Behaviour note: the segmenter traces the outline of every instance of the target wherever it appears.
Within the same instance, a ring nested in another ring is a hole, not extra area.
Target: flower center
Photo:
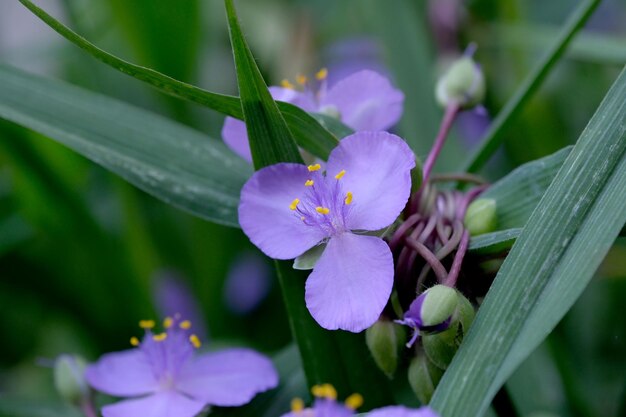
[[[342,170],[333,177],[328,177],[326,173],[322,173],[320,163],[307,166],[311,176],[304,183],[302,196],[294,199],[289,206],[297,217],[308,226],[321,228],[328,236],[339,234],[347,230],[346,218],[353,200],[353,195],[351,191],[344,192],[341,179],[346,175],[346,171]]]

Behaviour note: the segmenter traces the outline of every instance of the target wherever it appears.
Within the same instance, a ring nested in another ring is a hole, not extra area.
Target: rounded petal
[[[158,382],[155,377],[150,363],[148,357],[139,348],[125,351],[106,354],[99,359],[98,362],[87,367],[85,374],[88,383],[96,390],[115,396],[134,396],[147,394],[158,390]]]
[[[286,163],[282,163],[263,168],[255,173],[246,183],[242,189],[239,207],[239,222],[244,232],[256,246],[268,256],[277,259],[290,259],[295,258],[314,246],[326,237],[320,228],[308,226],[302,222],[297,212],[289,208],[295,198],[302,198],[305,192],[304,184],[310,175],[305,165]]]
[[[252,162],[251,150],[250,149],[246,127],[244,122],[235,118],[230,117],[226,117],[224,123],[221,133],[223,139],[227,146],[237,154],[249,162]]]
[[[349,229],[377,230],[388,226],[395,220],[404,208],[409,198],[411,187],[411,171],[415,166],[415,155],[406,143],[398,136],[384,132],[358,132],[343,139],[330,155],[327,166],[327,177],[333,176],[345,169],[341,188],[346,192],[351,192],[353,197],[347,223]]]
[[[391,251],[386,243],[377,237],[344,233],[332,237],[306,283],[306,291],[305,295],[307,307],[314,318],[323,327],[330,330],[342,329],[354,332],[359,332],[371,326],[378,318],[389,298],[392,288],[394,268]]]
[[[205,402],[194,400],[173,391],[163,391],[156,394],[137,399],[127,400],[103,407],[102,412],[103,417],[170,417],[174,416],[179,417],[193,417],[200,413],[205,407]]]
[[[232,117],[226,117],[224,123],[221,133],[224,141],[235,153],[249,162],[253,162],[245,123],[242,121]],[[292,89],[288,89],[280,87],[270,87],[269,90],[273,98],[277,100],[291,103],[307,111],[313,111],[314,107],[314,103],[309,95]]]
[[[404,94],[393,87],[387,78],[371,70],[362,70],[351,75],[336,83],[322,99],[321,107],[330,106],[336,107],[340,114],[342,122],[357,131],[373,131],[386,130],[393,126],[401,117],[403,110]]]
[[[246,349],[229,349],[218,352],[204,354],[199,356],[180,372],[176,382],[176,389],[196,399],[200,399],[208,404],[220,406],[238,406],[248,403],[256,394],[278,386],[278,375],[271,361],[264,356],[252,350]]]
[[[418,409],[411,409],[401,406],[389,406],[378,409],[372,411],[368,413],[368,417],[439,417],[437,413],[428,407],[422,407]]]

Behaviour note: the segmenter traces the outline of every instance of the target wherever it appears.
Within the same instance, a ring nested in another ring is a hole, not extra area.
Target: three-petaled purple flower
[[[326,84],[326,71],[322,70],[316,74],[320,89],[313,90],[305,77],[299,76],[298,83],[305,89],[299,92],[289,81],[283,81],[283,87],[272,86],[268,89],[274,99],[293,104],[308,112],[316,112],[334,116],[338,118],[346,125],[356,131],[373,131],[386,130],[393,126],[402,116],[404,96],[402,92],[394,88],[387,78],[371,70],[363,70],[346,77],[327,89]],[[222,130],[222,136],[226,144],[236,153],[248,161],[252,161],[245,124],[238,119],[227,117]]]
[[[248,403],[257,393],[276,387],[278,383],[278,376],[270,360],[258,353],[248,349],[229,349],[194,356],[194,349],[201,345],[196,335],[190,333],[191,322],[166,318],[164,322],[165,332],[154,335],[151,330],[155,323],[147,319],[139,323],[147,331],[141,343],[136,337],[130,342],[138,348],[104,355],[98,362],[86,368],[86,379],[92,387],[107,394],[122,397],[138,397],[102,407],[103,417],[193,417],[209,405],[226,406],[238,406]]]
[[[290,163],[282,163],[266,167],[256,172],[242,188],[239,210],[239,221],[243,230],[255,245],[267,255],[276,259],[293,259],[317,245],[325,243],[326,247],[306,282],[306,304],[314,319],[325,329],[340,329],[356,332],[364,330],[376,321],[388,300],[392,289],[394,269],[390,248],[381,238],[354,232],[380,230],[393,223],[406,205],[411,189],[410,171],[415,167],[415,155],[400,137],[384,132],[359,132],[344,138],[331,153],[324,172],[320,164],[308,166]]]

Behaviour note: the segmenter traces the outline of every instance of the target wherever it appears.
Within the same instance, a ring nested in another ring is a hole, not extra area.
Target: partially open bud
[[[431,363],[430,361],[423,352],[419,352],[417,356],[412,359],[408,369],[408,380],[411,387],[419,400],[423,404],[428,404],[443,374],[443,371]]]
[[[457,104],[463,108],[471,108],[479,104],[483,101],[485,94],[485,81],[484,76],[478,64],[469,56],[463,56],[455,61],[445,74],[439,80],[436,87],[436,97],[439,104],[444,108],[452,104]]]
[[[472,322],[474,317],[474,309],[470,302],[459,292],[457,292],[458,298],[458,305],[451,321],[448,329],[442,332],[435,334],[424,334],[422,338],[422,345],[429,360],[441,369],[446,369],[452,360]]]
[[[458,302],[458,292],[453,288],[442,285],[435,285],[425,291],[416,298],[411,304],[408,311],[404,315],[403,319],[396,322],[412,328],[414,332],[413,336],[407,345],[408,347],[412,346],[420,335],[441,332],[447,329],[457,308]]]
[[[491,232],[496,230],[496,223],[497,219],[496,212],[496,202],[494,199],[480,198],[473,201],[468,208],[465,216],[464,223],[471,236],[474,236]]]
[[[75,355],[61,355],[56,360],[54,366],[54,380],[55,388],[63,399],[68,402],[77,405],[81,404],[89,395],[89,387],[84,376],[84,374],[87,363],[82,357]]]
[[[366,343],[377,365],[387,376],[391,378],[395,372],[399,359],[400,351],[406,340],[406,333],[403,327],[390,321],[382,320],[378,320],[374,325],[367,329],[366,334]]]

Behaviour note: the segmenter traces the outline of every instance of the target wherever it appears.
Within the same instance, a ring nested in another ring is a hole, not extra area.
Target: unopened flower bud
[[[464,223],[471,236],[481,235],[496,230],[496,223],[497,219],[496,212],[496,202],[494,199],[480,198],[473,201],[468,208],[465,216]]]
[[[443,374],[443,371],[434,365],[426,356],[422,351],[417,356],[412,359],[408,369],[408,380],[411,387],[419,400],[423,404],[428,404]]]
[[[445,74],[439,80],[436,87],[436,97],[438,102],[442,107],[446,107],[452,104],[457,104],[464,108],[471,108],[479,104],[483,101],[485,94],[485,81],[484,76],[478,64],[469,56],[463,56],[455,61]]]
[[[474,309],[470,302],[459,292],[457,292],[458,300],[458,305],[449,327],[447,330],[436,334],[425,334],[422,338],[422,345],[429,360],[442,369],[446,369],[452,360],[472,322],[474,317]]]
[[[54,383],[57,391],[64,400],[70,403],[77,405],[81,403],[85,398],[89,396],[89,387],[84,376],[84,374],[87,363],[82,357],[75,355],[61,355],[56,360],[54,366]]]
[[[403,347],[406,340],[406,333],[403,327],[390,321],[382,320],[378,320],[374,325],[367,329],[366,334],[366,343],[377,365],[388,377],[392,377],[397,367],[401,348]]]

